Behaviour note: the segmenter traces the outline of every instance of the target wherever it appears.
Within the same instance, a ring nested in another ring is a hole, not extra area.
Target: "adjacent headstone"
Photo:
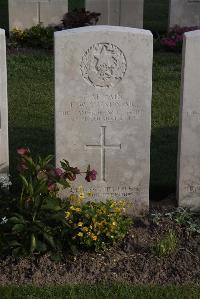
[[[169,23],[169,28],[171,28],[177,25],[181,27],[188,26],[200,26],[200,0],[170,0],[170,4]]]
[[[143,14],[144,0],[86,0],[85,4],[86,10],[93,12],[96,12],[101,13],[98,24],[101,25],[109,25],[124,26],[138,28],[143,28]]]
[[[1,29],[0,30],[0,173],[6,173],[8,172],[9,160],[8,139],[8,111],[7,92],[7,80],[6,59],[6,50],[5,35],[5,31]]]
[[[152,35],[149,31],[124,27],[102,26],[93,26],[63,31],[55,33],[55,87],[56,91],[55,116],[56,130],[55,134],[56,144],[56,158],[57,166],[62,159],[68,159],[72,165],[79,165],[81,169],[86,169],[88,164],[98,172],[97,180],[92,183],[86,183],[83,176],[74,182],[76,187],[82,185],[86,192],[93,191],[93,200],[100,200],[108,198],[121,199],[127,199],[135,213],[148,210],[149,203],[150,143],[151,119],[152,71],[153,41]]]
[[[200,64],[199,60],[200,46],[200,30],[186,33],[184,37],[183,62],[182,73],[182,93],[181,97],[180,120],[179,143],[178,173],[178,201],[180,206],[190,208],[193,210],[200,210],[200,87]]]
[[[40,24],[44,26],[55,25],[60,24],[62,19],[64,15],[68,10],[68,0],[9,0],[9,27],[11,32],[14,28],[23,29],[29,28],[36,25]]]

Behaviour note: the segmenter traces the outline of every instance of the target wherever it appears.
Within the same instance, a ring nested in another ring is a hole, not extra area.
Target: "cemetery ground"
[[[183,212],[174,215],[176,180],[176,167],[178,135],[178,117],[180,84],[181,54],[161,52],[154,53],[153,88],[152,134],[151,157],[151,212],[154,216],[135,219],[125,239],[120,243],[102,253],[96,253],[88,251],[82,251],[74,256],[69,255],[61,262],[53,262],[49,256],[24,258],[17,261],[11,257],[0,262],[0,285],[15,284],[22,285],[31,283],[42,286],[55,284],[72,284],[121,283],[118,287],[119,298],[125,296],[132,298],[132,291],[143,298],[146,293],[154,297],[160,289],[126,287],[123,283],[146,284],[179,284],[198,283],[200,273],[199,262],[200,252],[199,223],[196,227],[196,220]],[[31,50],[8,50],[8,65],[9,120],[11,170],[13,176],[16,171],[16,149],[22,146],[29,146],[34,155],[38,154],[45,156],[50,153],[54,153],[54,100],[53,55],[51,51]],[[72,298],[79,295],[84,297],[87,287],[80,286],[80,288],[52,289],[32,289],[22,287],[18,289],[19,295],[11,288],[3,288],[1,292],[12,292],[16,297],[7,298],[20,298],[20,294],[35,294],[36,298],[42,298],[42,292],[56,296],[58,291],[61,299],[62,290],[70,293]],[[199,290],[196,286],[190,286],[185,290],[178,288],[166,289],[168,296],[173,291],[173,298],[185,298],[194,298],[186,296],[187,292],[196,296]],[[98,287],[90,287],[91,299],[94,293],[107,292],[107,287],[101,287],[101,292]],[[115,285],[109,288],[114,293]]]
[[[126,298],[199,298],[200,290],[198,285],[200,278],[200,224],[198,218],[183,210],[175,213],[176,199],[176,171],[178,136],[178,123],[181,73],[181,55],[157,50],[154,54],[153,83],[152,124],[151,153],[150,216],[135,218],[125,238],[121,242],[102,252],[95,252],[91,250],[80,250],[73,255],[67,251],[62,260],[54,261],[49,254],[43,255],[33,255],[29,257],[17,259],[10,257],[0,260],[0,284],[6,287],[0,287],[0,298],[67,298]],[[25,49],[8,49],[8,79],[9,113],[10,165],[11,176],[15,177],[17,172],[16,149],[25,146],[29,147],[34,156],[39,155],[44,156],[54,153],[54,63],[53,53],[48,51]],[[151,26],[157,28],[159,20],[155,19]],[[164,30],[164,23],[161,23],[160,31]],[[149,6],[149,14],[153,13]],[[147,0],[146,6],[150,4]],[[77,157],[77,167],[79,162]],[[154,287],[149,285],[159,285]]]

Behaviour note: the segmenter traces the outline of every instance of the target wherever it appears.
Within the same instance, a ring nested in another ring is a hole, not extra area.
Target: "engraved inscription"
[[[196,184],[187,184],[185,187],[186,192],[193,193],[199,193],[200,191],[200,185]]]
[[[97,200],[102,199],[106,199],[111,197],[116,198],[129,198],[133,199],[135,198],[137,199],[148,190],[148,186],[141,185],[135,186],[113,186],[107,185],[109,186],[103,186],[99,187],[97,186],[88,188],[84,188],[84,192],[86,195],[88,191],[92,193],[88,199]],[[70,193],[77,193],[78,189],[79,188],[73,188],[69,189]]]
[[[100,144],[90,145],[86,145],[86,149],[100,149],[101,151],[101,179],[102,181],[106,181],[106,160],[105,158],[106,150],[113,149],[121,149],[121,144],[117,145],[106,145],[105,134],[106,136],[106,128],[105,126],[101,126],[101,137]]]
[[[186,116],[189,118],[191,118],[195,120],[200,121],[200,112],[195,110],[191,110],[186,112]]]
[[[128,121],[141,119],[144,117],[145,113],[144,109],[137,104],[135,104],[135,101],[130,100],[124,101],[119,94],[111,95],[103,95],[93,94],[95,95],[85,96],[80,102],[75,99],[71,102],[61,111],[58,112],[61,117],[66,117],[74,121],[80,120],[85,122],[92,121],[102,121],[106,122],[119,121]]]
[[[83,77],[89,84],[95,87],[103,87],[107,88],[115,86],[119,81],[121,81],[125,74],[127,67],[126,59],[124,54],[121,49],[114,45],[110,43],[99,43],[90,47],[84,54],[82,58],[80,69]]]

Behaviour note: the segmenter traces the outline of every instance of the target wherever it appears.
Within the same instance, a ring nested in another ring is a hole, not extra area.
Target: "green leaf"
[[[37,247],[36,248],[38,252],[43,252],[47,251],[47,247],[45,243],[40,241],[37,241]]]
[[[23,186],[24,186],[27,190],[29,185],[28,182],[24,176],[22,175],[20,175],[20,177],[22,181]]]
[[[43,232],[43,236],[44,238],[50,246],[54,249],[56,248],[56,247],[53,237],[49,234],[45,232]]]
[[[16,217],[13,217],[9,218],[9,222],[14,223],[21,223],[22,222],[21,219],[15,216]]]
[[[19,232],[25,231],[24,230],[25,226],[24,225],[24,224],[17,223],[19,224],[15,224],[12,228],[12,231]]]
[[[49,200],[41,207],[46,210],[59,211],[62,209],[60,205],[60,200],[55,198],[49,198]]]
[[[34,234],[32,234],[31,237],[31,246],[30,251],[33,252],[34,252],[35,248],[36,248],[37,244],[36,238]]]
[[[20,243],[15,240],[11,241],[10,240],[9,245],[12,247],[19,247],[22,245]]]

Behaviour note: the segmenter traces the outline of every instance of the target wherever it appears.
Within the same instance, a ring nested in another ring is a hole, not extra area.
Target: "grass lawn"
[[[161,34],[167,31],[168,23],[169,0],[144,0],[144,28],[153,31],[154,33],[157,32],[161,33]]]
[[[125,285],[117,284],[119,285],[103,286],[86,286],[56,287],[52,287],[38,288],[30,286],[22,287],[0,287],[0,294],[2,299],[68,299],[95,299],[99,298],[116,299],[158,299],[198,299],[200,295],[200,286],[190,286],[174,287],[170,286],[162,287],[148,287]]]
[[[8,0],[0,0],[0,28],[8,29]]]
[[[54,152],[54,75],[53,56],[44,52],[36,52],[17,55],[12,55],[8,57],[8,81],[9,103],[10,154],[11,156],[11,172],[15,167],[15,152],[16,148],[25,145],[30,147],[34,153],[47,154]],[[151,188],[152,196],[162,196],[175,190],[176,174],[177,140],[178,126],[179,91],[180,85],[180,72],[181,56],[173,53],[164,53],[160,52],[154,54],[153,91],[152,124],[151,168]]]

